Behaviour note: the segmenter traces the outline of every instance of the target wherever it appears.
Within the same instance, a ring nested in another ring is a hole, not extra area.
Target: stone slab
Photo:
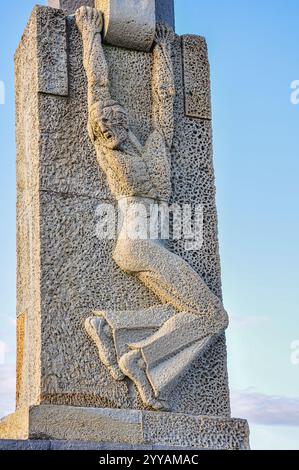
[[[95,0],[95,7],[103,13],[104,19],[104,24],[103,37],[105,42],[112,45],[140,51],[149,51],[153,44],[156,26],[155,5],[154,0]]]
[[[194,416],[183,414],[128,410],[84,408],[76,407],[48,405],[33,406],[0,421],[0,439],[27,439],[55,441],[76,441],[104,443],[120,443],[128,445],[165,446],[173,446],[192,449],[237,450],[249,449],[249,428],[246,420],[216,417]]]
[[[228,418],[197,416],[169,413],[149,413],[143,412],[143,430],[145,441],[158,443],[164,445],[177,445],[194,448],[220,450],[242,450],[249,449],[249,428],[246,420],[232,418]]]
[[[210,82],[210,70],[208,58],[207,44],[206,43],[205,38],[193,35],[183,35],[182,40],[183,66],[184,72],[185,113],[188,117],[211,120],[211,105]]]
[[[77,441],[61,441],[31,440],[0,440],[0,451],[6,450],[7,451],[63,451],[67,450],[74,451],[78,450],[81,451],[125,451],[154,450],[160,451],[165,450],[175,451],[179,450],[183,451],[190,450],[184,447],[156,445],[132,445],[121,443],[116,443],[102,442],[104,443]]]
[[[4,440],[0,440],[0,451],[43,451],[50,450],[51,446],[51,442],[49,441],[33,440],[10,440],[6,439]]]

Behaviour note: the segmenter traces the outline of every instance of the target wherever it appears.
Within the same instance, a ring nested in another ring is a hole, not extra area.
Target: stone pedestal
[[[180,414],[130,410],[126,410],[72,407],[68,406],[42,405],[23,409],[8,417],[4,421],[0,421],[0,437],[29,440],[67,441],[82,442],[106,443],[108,449],[119,442],[124,446],[133,446],[137,449],[146,446],[153,448],[159,446],[198,449],[233,450],[244,450],[249,448],[249,431],[247,421],[239,419],[221,418]]]
[[[224,334],[217,338],[201,359],[196,360],[168,398],[173,413],[147,412],[133,384],[127,379],[121,382],[114,381],[99,360],[96,348],[85,332],[84,323],[92,310],[115,309],[131,310],[149,307],[157,303],[157,298],[135,279],[122,272],[112,259],[113,241],[97,239],[96,233],[98,204],[105,202],[115,203],[104,176],[97,163],[95,151],[87,133],[87,83],[82,61],[82,40],[73,16],[66,17],[64,11],[47,7],[35,7],[16,54],[17,190],[17,232],[18,266],[17,293],[17,413],[0,423],[0,438],[83,440],[137,444],[147,443],[210,448],[248,448],[248,428],[244,421],[231,419]],[[202,277],[214,293],[221,298],[221,285],[213,163],[209,70],[205,39],[198,36],[177,36],[173,48],[173,60],[177,94],[175,102],[175,127],[172,157],[173,202],[180,204],[202,204],[204,213],[203,245],[200,251],[188,250],[183,239],[172,242],[171,250],[183,257]],[[143,144],[150,132],[152,115],[151,86],[152,54],[109,46],[105,46],[113,98],[119,100],[128,111],[130,126]]]

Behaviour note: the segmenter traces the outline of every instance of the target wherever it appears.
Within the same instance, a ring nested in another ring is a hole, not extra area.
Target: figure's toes
[[[113,335],[111,327],[107,324],[103,327],[103,330],[105,334],[109,339],[113,339]]]
[[[119,363],[120,370],[124,373],[124,375],[128,376],[129,368],[129,361],[127,355],[127,353],[120,358]]]
[[[75,16],[77,25],[81,33],[84,27],[84,23],[87,18],[87,14],[86,7],[82,6],[76,12]]]
[[[125,379],[125,375],[122,372],[118,366],[118,365],[114,364],[116,365],[109,366],[108,368],[111,375],[116,381],[121,381]]]
[[[86,319],[85,323],[86,329],[92,329],[96,331],[97,331],[98,323],[98,319],[95,317],[90,317]]]
[[[76,22],[78,26],[80,26],[82,19],[82,7],[78,9],[77,10],[75,14]]]
[[[85,320],[85,329],[87,332],[92,338],[94,340],[98,339],[101,332],[101,330],[103,322],[103,318],[97,317],[90,317]]]
[[[134,351],[130,351],[122,356],[119,362],[119,365],[122,372],[126,375],[130,377],[136,374],[134,374],[136,366],[136,363],[138,359],[138,352]]]
[[[87,16],[87,13],[86,6],[81,6],[77,11],[77,15],[81,18],[83,18]]]
[[[97,10],[94,8],[90,8],[90,18],[93,23],[96,18],[97,16]]]
[[[86,12],[86,16],[88,21],[91,22],[93,17],[93,9],[91,7],[85,6]]]
[[[165,401],[160,400],[153,398],[154,399],[149,399],[148,402],[149,406],[158,411],[169,411],[170,409],[170,408],[169,404]]]
[[[164,22],[162,25],[162,31],[164,35],[165,36],[166,36],[168,32],[168,28],[166,24]]]
[[[103,17],[102,13],[97,10],[95,10],[96,14],[95,19],[95,23],[96,27],[100,29],[101,31],[103,28]]]
[[[94,329],[94,325],[93,323],[94,317],[88,317],[85,321],[85,328],[88,332],[89,331],[92,329]]]
[[[160,23],[160,27],[159,30],[162,37],[164,38],[166,37],[168,32],[168,28],[166,24],[164,23]]]

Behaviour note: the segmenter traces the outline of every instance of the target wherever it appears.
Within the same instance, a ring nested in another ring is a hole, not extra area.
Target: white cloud
[[[0,367],[2,364],[3,366],[5,362],[5,358],[7,350],[8,349],[6,343],[0,340]]]
[[[278,426],[299,426],[299,397],[273,396],[260,393],[251,388],[243,391],[232,391],[231,395],[232,409],[234,415],[238,417],[243,417],[256,424]]]
[[[262,425],[258,425],[250,424],[250,445],[253,450],[299,450],[299,427],[275,426]]]
[[[15,365],[6,365],[4,366],[0,366],[0,418],[14,411],[15,405]]]
[[[11,326],[13,326],[15,328],[17,324],[17,322],[16,317],[14,317],[10,316],[8,319]]]
[[[262,315],[236,315],[232,314],[231,316],[230,314],[230,326],[234,327],[235,326],[241,328],[247,328],[262,325],[264,325],[270,322],[270,318],[268,316]]]

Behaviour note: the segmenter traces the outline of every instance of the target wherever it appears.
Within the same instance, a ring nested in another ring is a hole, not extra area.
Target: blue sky
[[[192,33],[205,36],[208,42],[212,76],[212,90],[215,162],[224,301],[232,320],[228,335],[230,385],[232,392],[232,409],[235,416],[248,418],[251,426],[252,448],[299,449],[299,365],[291,361],[291,344],[299,338],[298,308],[299,304],[299,261],[298,238],[299,224],[298,213],[299,191],[298,178],[299,170],[298,137],[299,105],[290,104],[291,83],[299,78],[298,41],[299,3],[294,0],[279,1],[273,0],[176,0],[176,29],[179,34]],[[0,21],[0,80],[4,82],[6,90],[6,104],[0,106],[1,161],[0,184],[0,210],[1,214],[0,249],[0,416],[14,410],[15,264],[15,169],[13,55],[35,1],[16,0],[3,3]],[[4,342],[6,350],[4,365],[2,363]]]

